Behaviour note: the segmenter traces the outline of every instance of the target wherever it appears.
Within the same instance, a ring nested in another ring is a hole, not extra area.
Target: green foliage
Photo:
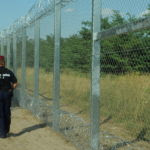
[[[148,11],[148,13],[144,15],[145,17],[150,16],[150,4],[149,4],[147,9]]]
[[[54,52],[54,37],[52,36],[48,36],[47,35],[46,40],[42,39],[40,41],[40,67],[44,68],[46,72],[47,71],[52,71],[53,69],[53,60],[54,56],[53,58]]]
[[[149,60],[150,54],[150,33],[148,29],[144,29],[144,30],[137,32],[130,33],[112,37],[101,41],[101,70],[103,73],[120,74],[124,74],[130,72],[137,72],[146,73],[150,72],[150,64]],[[67,38],[61,38],[61,68],[66,69],[72,69],[76,71],[85,72],[89,72],[91,67],[92,45],[92,23],[89,21],[83,21],[81,30],[77,33]],[[54,36],[53,35],[45,37],[47,39],[40,39],[40,67],[44,68],[47,71],[52,71],[53,67],[54,47]],[[115,26],[121,25],[127,23],[132,22],[138,19],[127,12],[126,16],[121,15],[119,11],[114,10],[114,14],[110,17],[106,17],[101,20],[102,24],[101,26],[102,30],[106,30]],[[27,51],[28,59],[28,66],[33,66],[34,56],[34,41],[28,38],[27,43],[28,47]],[[150,9],[148,6],[148,10]]]
[[[34,61],[34,40],[32,39],[28,39],[27,42],[26,47],[27,45],[27,50],[26,54],[27,52],[27,57],[26,62],[27,60],[27,66],[29,67],[33,67]]]
[[[80,71],[85,72],[89,71],[91,60],[90,61],[91,51],[91,40],[85,40],[84,37],[85,37],[83,34],[83,37],[80,37],[76,35],[74,35],[69,38],[65,39],[62,39],[62,55],[61,53],[62,58],[61,65],[62,63],[62,68],[69,68]]]
[[[120,12],[116,10],[112,11],[114,12],[114,15],[112,17],[112,23],[111,21],[112,26],[116,26],[119,25],[127,23],[126,22],[126,21],[120,13]]]

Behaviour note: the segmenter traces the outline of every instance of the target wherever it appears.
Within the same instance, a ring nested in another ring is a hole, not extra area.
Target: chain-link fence
[[[102,12],[103,16],[102,20],[102,27],[101,54],[101,105],[100,109],[101,119],[103,118],[105,123],[101,125],[101,130],[107,131],[107,133],[109,129],[109,134],[112,134],[107,138],[102,138],[101,142],[105,144],[108,149],[149,149],[150,136],[150,118],[148,117],[150,104],[150,90],[149,92],[150,84],[150,48],[149,44],[150,38],[149,31],[150,21],[149,23],[150,9],[147,1],[142,1],[142,3],[138,1],[117,1],[117,5],[109,1],[105,2],[103,0],[103,6],[106,5],[106,8],[103,8]],[[112,9],[105,9],[110,8]]]
[[[150,76],[150,8],[148,0],[138,1],[140,0],[104,0],[46,0],[42,1],[38,0],[29,11],[27,15],[16,21],[14,25],[7,30],[1,32],[1,55],[5,55],[7,59],[7,67],[12,68],[16,74],[20,85],[16,93],[20,106],[30,109],[33,113],[55,129],[63,134],[76,145],[77,148],[83,150],[114,150],[118,149],[123,150],[146,150],[150,149]]]

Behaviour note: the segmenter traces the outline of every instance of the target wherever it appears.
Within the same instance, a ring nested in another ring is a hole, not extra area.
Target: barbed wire
[[[26,15],[21,17],[15,21],[12,25],[0,32],[0,38],[3,38],[10,34],[14,33],[12,32],[17,32],[19,30],[23,28],[21,27],[26,27],[28,26],[37,20],[42,18],[43,17],[47,15],[50,15],[54,13],[55,1],[53,0],[37,0],[34,5],[30,8]],[[61,7],[65,7],[68,3],[75,1],[76,0],[57,0],[56,3],[57,4],[61,3]]]

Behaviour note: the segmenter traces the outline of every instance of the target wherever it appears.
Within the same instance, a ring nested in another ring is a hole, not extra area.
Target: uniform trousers
[[[0,135],[4,135],[4,136],[8,133],[10,129],[11,119],[11,109],[10,111],[11,103],[11,97],[12,97],[9,91],[0,91]]]

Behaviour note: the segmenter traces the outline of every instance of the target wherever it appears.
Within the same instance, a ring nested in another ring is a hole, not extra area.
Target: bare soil
[[[0,150],[76,150],[76,148],[61,135],[57,133],[56,133],[50,128],[41,122],[31,114],[32,113],[28,111],[20,108],[13,108],[12,111],[12,118],[11,129],[9,137],[8,137],[4,139],[0,139]]]

